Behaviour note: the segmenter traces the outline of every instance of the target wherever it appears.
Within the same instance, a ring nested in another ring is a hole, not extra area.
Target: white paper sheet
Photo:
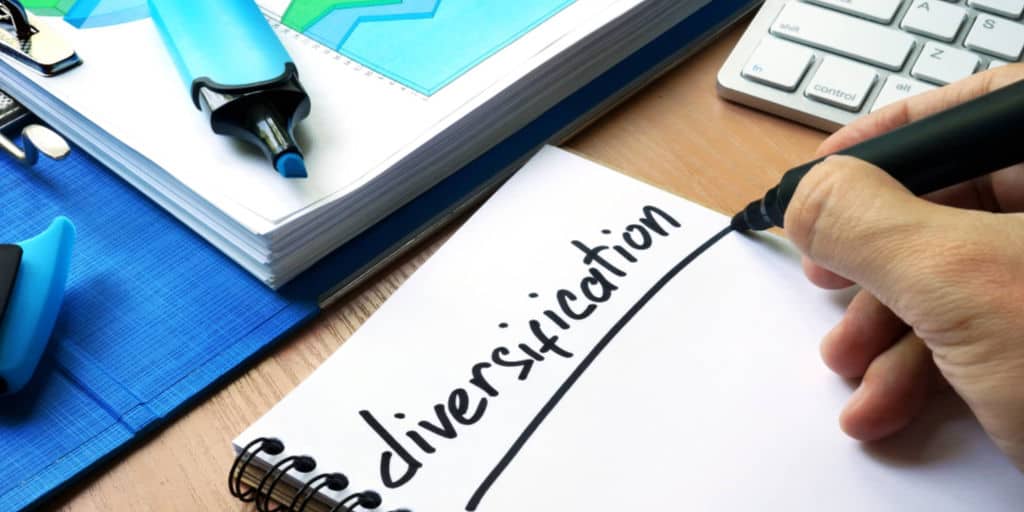
[[[152,22],[148,19],[98,28],[78,29],[58,19],[45,20],[75,46],[85,65],[53,79],[29,75],[37,84],[153,162],[167,174],[160,179],[182,194],[195,193],[197,204],[207,203],[253,233],[263,235],[352,191],[452,125],[486,101],[550,58],[549,49],[566,49],[586,35],[591,27],[600,27],[636,5],[639,0],[588,0],[575,2],[468,71],[449,86],[429,97],[402,88],[296,33],[279,27],[284,43],[297,66],[314,105],[310,117],[299,125],[297,136],[304,147],[310,174],[307,180],[282,180],[259,152],[230,139],[212,134],[206,117],[195,108]]]
[[[385,510],[516,512],[526,510],[904,511],[908,510],[1017,511],[1024,502],[1024,479],[993,446],[975,421],[953,397],[940,398],[910,430],[883,444],[863,445],[843,435],[836,420],[852,386],[827,370],[817,355],[820,337],[840,318],[846,298],[815,289],[801,274],[798,256],[783,239],[730,234],[672,277],[671,270],[728,223],[728,218],[556,149],[546,149],[510,182],[429,261],[343,347],[294,392],[236,440],[236,448],[264,435],[282,439],[289,454],[311,454],[318,462],[317,472],[344,472],[357,490],[373,489],[382,493]],[[570,309],[578,315],[593,306],[586,319],[570,320],[557,301],[559,290],[571,291]],[[533,318],[557,342],[545,352],[528,324]],[[574,240],[591,247],[610,246],[588,265]],[[371,417],[410,454],[406,460],[371,425]],[[382,453],[394,452],[383,464],[402,485],[389,489],[382,478]],[[585,297],[581,280],[588,275],[608,280],[615,290],[594,280],[587,290],[602,303]],[[613,247],[626,247],[624,231],[647,250],[627,249],[634,262]],[[435,450],[429,454],[405,434],[411,429]],[[416,424],[422,419],[433,423],[442,436]],[[657,207],[680,224],[673,224],[648,206]],[[531,366],[502,367],[497,359]],[[550,309],[568,328],[544,314]],[[407,459],[420,466],[411,476]],[[472,371],[478,363],[484,383]]]

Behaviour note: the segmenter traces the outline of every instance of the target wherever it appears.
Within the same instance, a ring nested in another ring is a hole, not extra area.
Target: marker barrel
[[[1024,144],[1019,135],[1024,123],[1024,80],[838,152],[871,163],[884,170],[917,195],[922,195],[976,178],[1024,161]],[[784,227],[785,212],[802,178],[824,158],[788,170],[777,186],[769,191],[763,199],[754,202],[734,218],[733,225],[742,230],[761,230],[773,227]]]

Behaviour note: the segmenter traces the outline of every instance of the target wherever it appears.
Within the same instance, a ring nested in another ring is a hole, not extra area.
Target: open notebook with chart
[[[894,439],[871,445],[860,444],[842,434],[835,417],[852,392],[850,384],[830,372],[819,359],[818,341],[842,315],[845,297],[814,288],[802,275],[799,255],[786,241],[770,235],[746,236],[724,230],[730,219],[558,149],[548,148],[521,170],[428,261],[317,371],[236,439],[232,491],[240,498],[263,501],[271,495],[294,510],[327,510],[338,502],[357,510],[514,512],[528,510],[695,510],[787,512],[824,509],[841,512],[922,510],[1010,512],[1024,503],[1024,480],[951,393],[931,400],[927,413]]]
[[[284,180],[268,170],[261,156],[226,138],[210,135],[206,120],[192,105],[148,16],[146,0],[27,0],[25,4],[70,39],[85,65],[55,78],[36,77],[4,63],[0,75],[14,84],[12,94],[267,284],[277,288],[380,219],[461,168],[705,5],[707,0],[340,0],[261,0],[257,2],[275,26],[297,66],[313,104],[311,117],[299,125],[297,136],[306,153],[310,176],[308,180]]]

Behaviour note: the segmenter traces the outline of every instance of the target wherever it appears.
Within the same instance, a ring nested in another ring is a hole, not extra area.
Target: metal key
[[[905,16],[901,25],[906,30],[948,42],[954,41],[967,16],[967,12],[962,8],[945,3],[939,0],[917,0],[910,7]]]
[[[813,61],[813,53],[810,49],[769,36],[762,41],[749,60],[742,73],[745,78],[766,84],[770,86],[790,92],[795,90]]]
[[[976,71],[980,63],[980,59],[972,53],[948,46],[932,42],[927,42],[911,72],[912,76],[940,85],[945,85],[969,76]]]
[[[877,79],[877,73],[873,68],[832,57],[826,57],[813,78],[807,87],[806,94],[809,98],[853,112],[861,110],[865,100],[870,93]]]
[[[976,19],[973,26],[964,43],[969,48],[984,52],[1011,61],[1015,61],[1019,59],[1024,48],[1024,26],[1004,19],[989,15],[979,14]]]
[[[907,34],[883,26],[818,7],[798,2],[787,3],[769,31],[780,37],[800,42],[894,71],[902,68],[915,44],[914,38]]]
[[[1013,18],[1019,18],[1024,11],[1024,0],[970,0],[969,5],[977,9]]]
[[[827,7],[843,12],[875,21],[887,24],[892,21],[903,0],[808,0],[812,3]]]
[[[896,75],[892,75],[887,79],[875,101],[870,111],[873,112],[879,110],[889,105],[910,97],[936,88],[935,86],[916,80]]]

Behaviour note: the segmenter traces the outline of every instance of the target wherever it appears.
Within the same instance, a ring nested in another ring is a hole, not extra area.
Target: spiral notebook
[[[936,396],[926,414],[895,439],[869,446],[850,440],[835,421],[852,385],[834,375],[818,360],[818,340],[840,317],[848,297],[816,289],[802,277],[798,256],[788,243],[774,236],[745,236],[723,230],[728,218],[558,149],[547,148],[510,181],[323,366],[233,442],[238,457],[230,475],[232,493],[267,509],[269,496],[293,510],[374,510],[511,512],[557,510],[649,510],[790,511],[1019,510],[1024,500],[1024,478],[999,452],[955,396]]]

